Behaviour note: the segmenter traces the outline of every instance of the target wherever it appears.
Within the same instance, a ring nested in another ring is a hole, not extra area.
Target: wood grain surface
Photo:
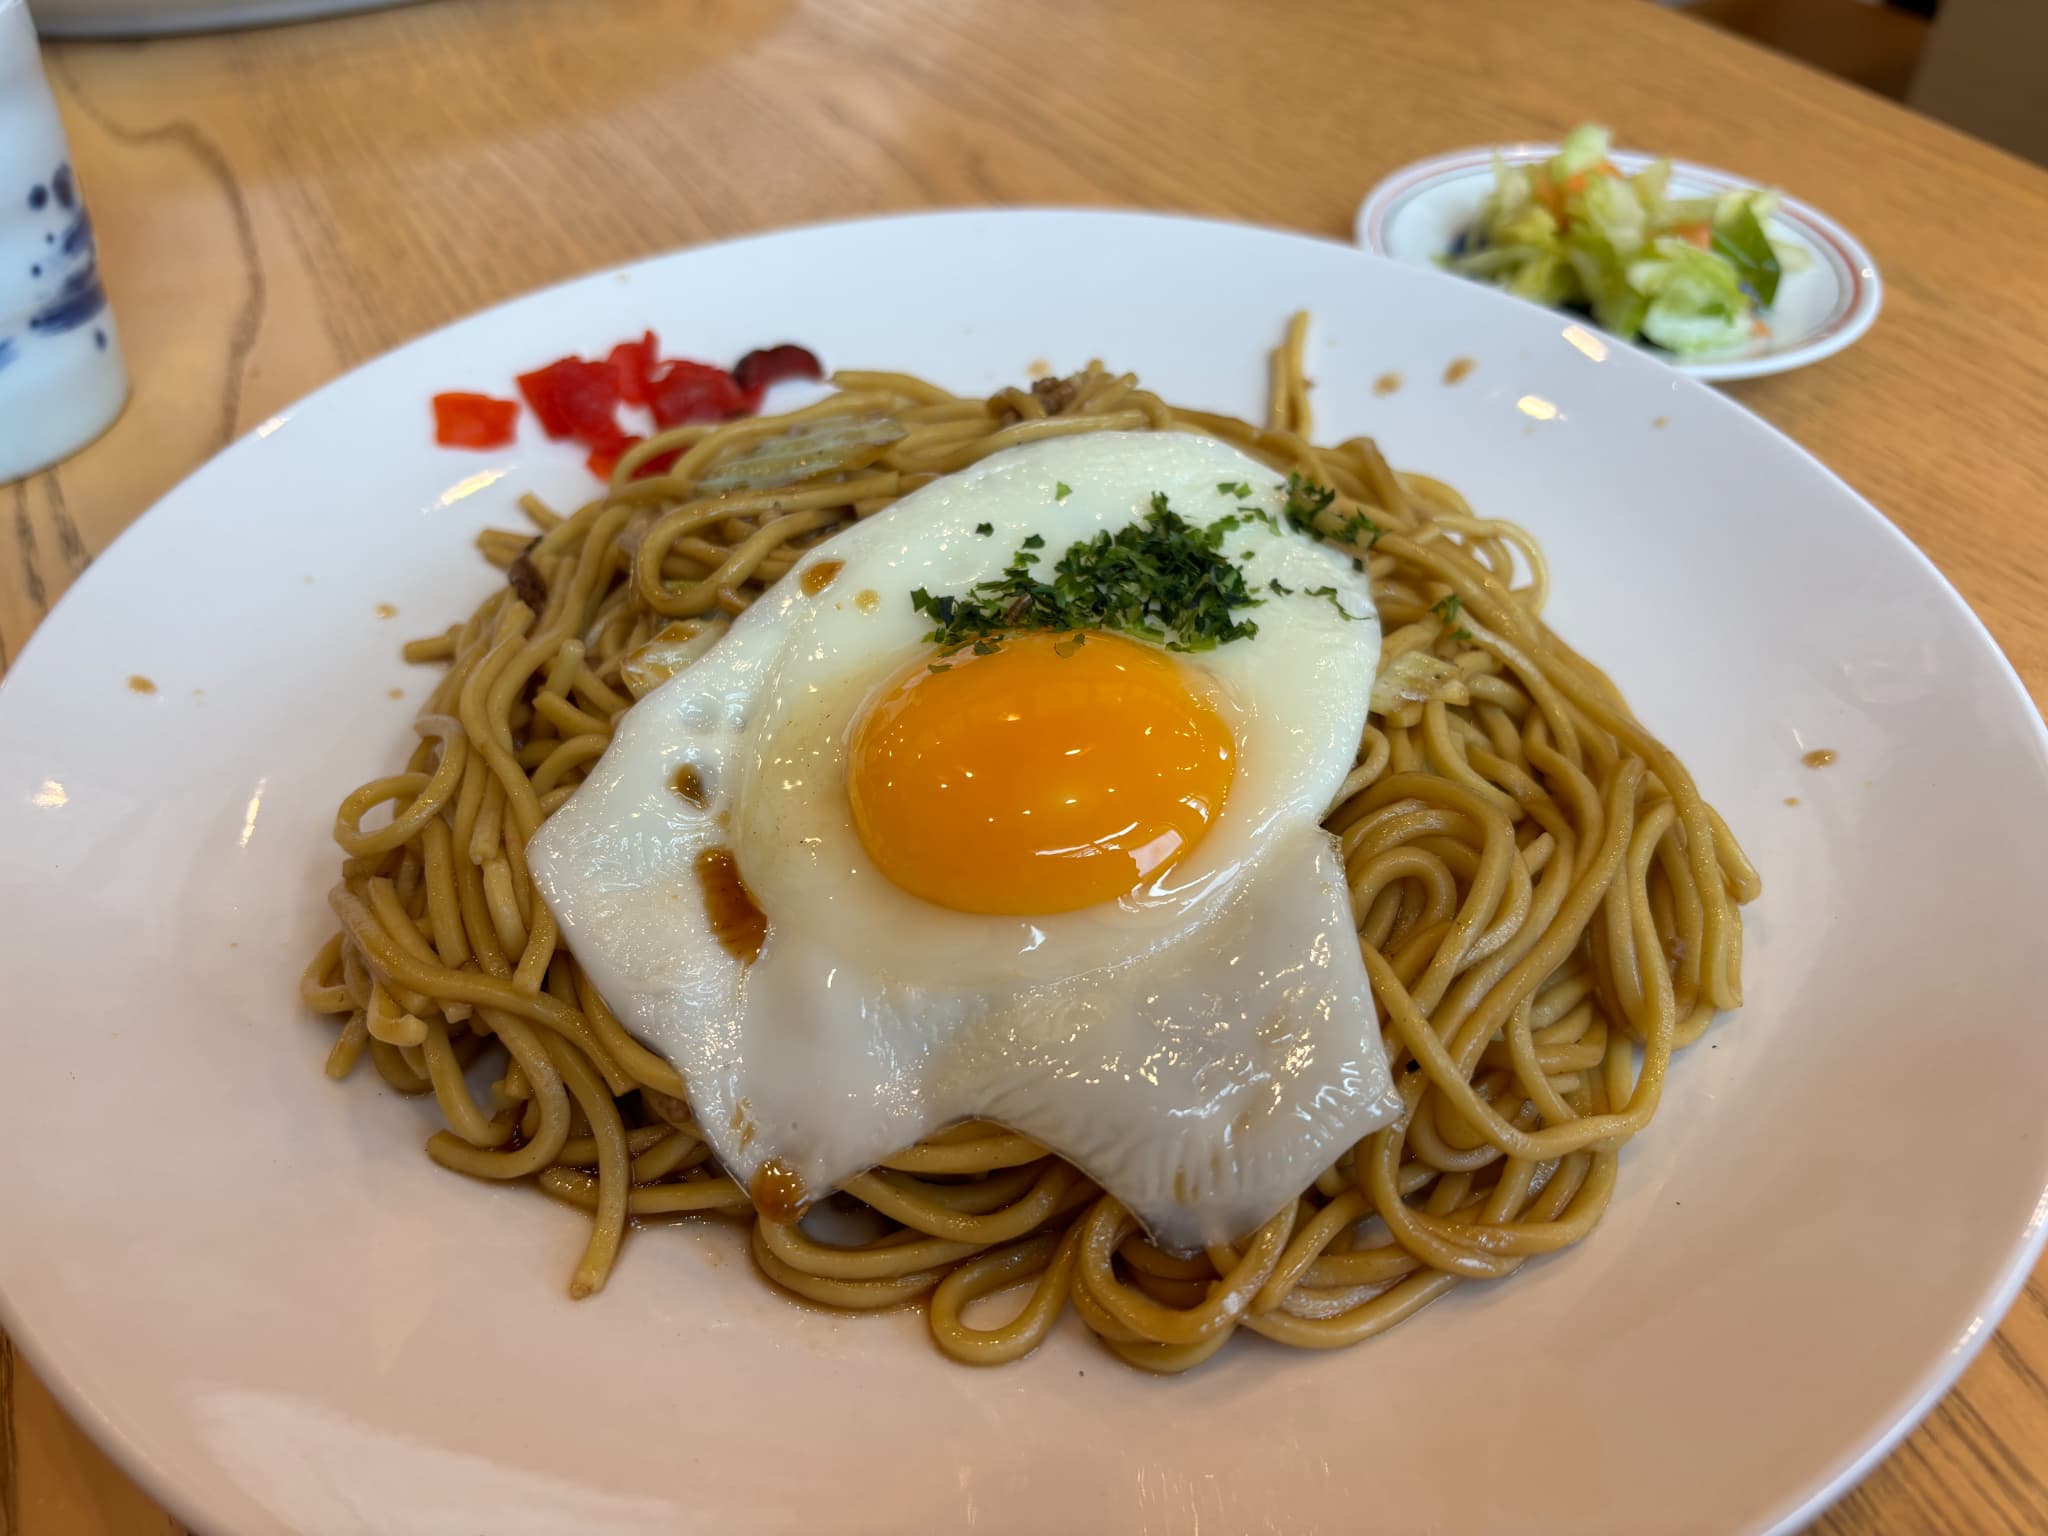
[[[174,482],[256,423],[340,371],[477,307],[595,267],[773,225],[928,205],[1039,203],[1141,206],[1210,213],[1342,236],[1364,189],[1397,165],[1453,146],[1555,135],[1588,116],[1615,124],[1624,141],[1739,170],[1817,201],[1870,245],[1888,282],[1885,314],[1867,340],[1832,362],[1730,391],[1820,456],[1896,521],[1964,592],[2042,703],[2048,678],[2048,175],[1932,122],[1638,0],[1466,0],[1048,0],[437,0],[412,8],[262,32],[146,42],[53,45],[46,56],[94,216],[136,387],[127,413],[103,440],[58,469],[0,489],[0,667],[94,556]],[[1832,1533],[2048,1530],[2048,1286],[2038,1273],[1990,1345],[1923,1426],[1820,1523]],[[0,1337],[0,1536],[128,1536],[182,1529],[104,1459]]]

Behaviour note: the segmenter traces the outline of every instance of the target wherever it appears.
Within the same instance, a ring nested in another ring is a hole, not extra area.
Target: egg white
[[[1004,1123],[1068,1157],[1125,1204],[1159,1242],[1180,1250],[1237,1238],[1281,1208],[1352,1142],[1397,1114],[1335,846],[1318,821],[1356,756],[1380,642],[1367,579],[1335,552],[1280,525],[1247,520],[1224,544],[1262,596],[1255,636],[1179,658],[1228,721],[1238,752],[1230,795],[1206,836],[1163,877],[1132,896],[1078,912],[1028,918],[959,913],[909,895],[876,871],[854,829],[846,794],[845,741],[863,703],[925,645],[911,590],[958,594],[1003,569],[1028,534],[1042,535],[1048,564],[1073,542],[1141,519],[1157,491],[1191,522],[1210,523],[1246,501],[1277,514],[1282,499],[1272,471],[1217,440],[1187,434],[1105,432],[1005,452],[925,488],[829,542],[739,618],[708,654],[636,705],[591,777],[537,835],[527,854],[537,884],[575,952],[623,1023],[685,1075],[693,1110],[721,1160],[745,1184],[769,1158],[794,1171],[813,1197],[943,1126],[971,1117]],[[746,965],[715,940],[693,866],[712,847],[729,847],[770,928],[758,960]],[[700,806],[671,787],[687,763],[706,789]],[[806,592],[805,572],[839,562],[823,590]],[[1250,499],[1218,487],[1249,483]]]

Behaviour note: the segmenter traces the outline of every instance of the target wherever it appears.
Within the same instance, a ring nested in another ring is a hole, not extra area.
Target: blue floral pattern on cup
[[[34,304],[27,321],[30,335],[56,335],[74,331],[97,319],[108,305],[98,269],[96,244],[90,217],[78,192],[71,166],[61,163],[47,181],[32,185],[25,198],[31,215],[46,215],[50,226],[44,231],[42,259],[31,266],[28,276],[36,284]],[[18,354],[20,338],[0,336],[0,368],[5,368]],[[103,350],[107,343],[104,328],[95,330],[95,341]]]
[[[96,235],[58,108],[44,72],[36,32],[24,0],[0,0],[0,485],[66,460],[105,431],[119,415],[129,393],[115,308],[104,285]]]

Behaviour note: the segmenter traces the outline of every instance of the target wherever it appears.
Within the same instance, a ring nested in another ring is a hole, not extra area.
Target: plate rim
[[[1819,362],[1851,346],[1870,330],[1883,307],[1884,285],[1881,271],[1865,246],[1843,225],[1809,202],[1781,191],[1778,216],[1795,223],[1846,280],[1847,292],[1820,329],[1786,350],[1752,357],[1694,360],[1651,354],[1654,360],[1689,376],[1710,382],[1770,376]],[[1399,261],[1387,250],[1387,234],[1405,205],[1424,190],[1464,178],[1491,165],[1496,154],[1513,166],[1540,163],[1560,151],[1558,143],[1519,141],[1509,144],[1470,146],[1414,161],[1387,174],[1369,190],[1354,217],[1354,241],[1368,253]],[[1726,191],[1751,190],[1763,184],[1711,166],[1637,150],[1618,149],[1609,157],[1632,174],[1661,159],[1668,160],[1675,175]]]
[[[74,13],[67,9],[55,11],[50,18],[37,17],[38,34],[53,40],[140,39],[189,36],[207,33],[294,24],[419,3],[419,0],[239,0],[197,0],[191,5],[148,15],[132,3],[109,12]]]
[[[1048,204],[925,208],[790,224],[653,252],[546,282],[416,333],[322,382],[196,465],[129,522],[61,597],[50,613],[101,577],[109,556],[128,535],[227,456],[275,430],[350,381],[415,346],[560,291],[633,272],[702,250],[847,230],[938,221],[1023,221],[1051,218],[1218,228],[1353,253],[1368,262],[1418,269],[1378,250],[1325,234],[1230,217],[1145,209]],[[1977,1295],[1974,1321],[1950,1347],[1924,1365],[1899,1393],[1866,1416],[1866,1427],[1843,1438],[1854,1447],[1831,1465],[1815,1465],[1785,1502],[1767,1516],[1768,1532],[1795,1532],[1832,1505],[1914,1430],[1988,1344],[2048,1246],[2048,1153],[2043,1154],[2038,1202],[2008,1240],[2004,1255]],[[1976,610],[1925,552],[1870,499],[1776,424],[1667,359],[1637,349],[1641,361],[1668,374],[1667,385],[1770,434],[1874,520],[1876,535],[1891,538],[1950,601],[1966,626],[1985,645],[2036,750],[2048,760],[2048,726],[2015,666]],[[0,1326],[52,1396],[99,1448],[156,1501],[188,1525],[211,1529],[221,1511],[199,1502],[201,1495],[114,1421],[58,1363],[38,1331],[0,1288]],[[9,684],[47,649],[48,613],[0,677],[0,732],[6,731]],[[1487,303],[1518,305],[1523,301],[1484,284],[1468,284]]]

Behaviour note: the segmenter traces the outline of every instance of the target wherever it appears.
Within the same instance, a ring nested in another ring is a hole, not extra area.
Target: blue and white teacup
[[[52,94],[44,77],[35,31],[24,0],[0,0],[0,483],[58,462],[99,436],[117,417],[127,397],[127,382],[120,346],[99,274],[93,233]]]

